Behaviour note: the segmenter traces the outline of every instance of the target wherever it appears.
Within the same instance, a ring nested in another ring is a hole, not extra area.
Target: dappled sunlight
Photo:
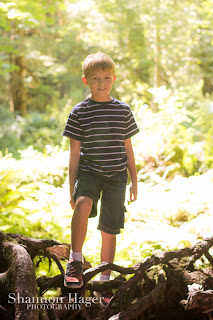
[[[164,137],[157,132],[155,134],[153,131],[151,136],[148,132],[140,132],[134,137],[133,138],[133,144],[137,147],[135,147],[134,151],[136,160],[136,164],[140,164],[141,159],[145,159],[151,155],[156,159],[159,153],[163,153],[163,147]],[[151,121],[151,113],[150,115],[150,122],[148,122],[151,127],[153,120],[153,118]],[[140,146],[141,147],[138,147],[136,146]]]
[[[129,212],[144,219],[150,218],[158,218],[160,214],[166,220],[171,219],[182,212],[186,211],[189,216],[195,216],[200,213],[212,213],[213,209],[212,192],[211,186],[213,181],[213,170],[209,170],[208,172],[202,175],[186,178],[176,176],[170,183],[166,183],[166,185],[157,185],[151,188],[148,185],[147,189],[145,183],[139,183],[139,195],[137,201],[129,206]]]
[[[161,186],[157,185],[151,189],[147,188],[145,183],[139,183],[139,199],[128,206],[128,213],[126,225],[127,230],[132,229],[130,240],[132,242],[137,241],[141,243],[148,241],[163,242],[165,247],[178,248],[194,244],[200,238],[211,236],[213,232],[213,205],[212,196],[213,170],[209,170],[208,172],[202,175],[185,178],[177,176],[169,183],[165,186]]]
[[[213,232],[213,215],[208,215],[202,214],[195,218],[191,221],[187,223],[185,223],[179,228],[181,232],[190,233],[196,234],[198,238],[207,238],[212,236]]]
[[[46,156],[35,150],[31,147],[23,151],[20,151],[21,157],[21,161],[16,161],[16,165],[21,169],[24,169],[26,175],[31,177],[33,180],[33,176],[37,181],[39,173],[42,182],[46,182],[45,177],[53,175],[57,179],[61,179],[64,175],[64,171],[68,164],[68,151],[64,151],[56,149],[56,150],[47,148],[50,146],[46,146]]]
[[[196,236],[192,234],[190,235],[189,233],[185,232],[181,232],[176,228],[159,221],[150,220],[147,223],[137,227],[138,228],[134,228],[134,225],[132,225],[132,232],[131,241],[136,241],[140,243],[142,243],[148,241],[152,241],[158,243],[163,243],[163,245],[167,248],[173,248],[182,247],[181,243],[185,242],[184,241],[192,243],[196,238]],[[131,224],[130,227],[131,229]]]

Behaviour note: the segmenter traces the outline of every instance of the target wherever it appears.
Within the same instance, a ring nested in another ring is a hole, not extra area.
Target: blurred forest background
[[[69,206],[69,196],[67,172],[69,140],[61,136],[69,113],[73,106],[89,94],[88,89],[81,81],[81,65],[86,55],[99,51],[109,54],[115,60],[117,76],[112,95],[130,104],[141,132],[133,138],[139,182],[139,200],[127,206],[125,231],[119,235],[116,262],[125,265],[130,265],[144,257],[158,251],[175,249],[194,244],[198,239],[212,235],[213,227],[213,25],[213,0],[145,0],[101,0],[24,0],[4,1],[0,0],[0,170],[0,230],[41,238],[51,238],[61,242],[70,242],[70,219],[72,212]],[[94,264],[99,262],[100,237],[96,229],[97,218],[90,221],[85,249],[86,257]]]

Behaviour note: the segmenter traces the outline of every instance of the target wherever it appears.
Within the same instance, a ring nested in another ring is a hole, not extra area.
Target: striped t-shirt
[[[79,169],[83,171],[92,172],[107,177],[113,176],[126,170],[127,164],[127,158],[124,144],[124,140],[139,132],[138,128],[129,105],[126,104],[114,98],[108,102],[96,102],[87,97],[87,99],[76,105],[72,110],[69,115],[67,123],[63,132],[63,135],[81,141],[81,151]]]

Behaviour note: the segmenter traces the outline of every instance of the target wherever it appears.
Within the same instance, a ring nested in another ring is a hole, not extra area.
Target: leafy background
[[[45,1],[19,0],[0,2],[0,145],[0,231],[13,232],[39,238],[50,238],[70,243],[70,223],[72,212],[69,206],[68,173],[68,140],[61,135],[69,113],[73,106],[89,94],[88,89],[81,81],[81,66],[84,59],[90,53],[102,51],[112,56],[116,64],[116,81],[112,92],[113,96],[130,104],[141,132],[133,138],[139,184],[139,200],[127,206],[125,230],[118,236],[116,262],[123,265],[131,265],[148,255],[164,250],[171,250],[194,244],[198,240],[212,235],[213,189],[213,59],[212,38],[213,22],[213,0],[191,1],[156,0],[143,2],[139,0],[112,0],[108,1],[88,0],[81,1],[63,0]],[[84,249],[85,256],[94,265],[99,263],[100,235],[96,229],[97,219],[90,219],[88,233]],[[56,272],[53,266],[50,272],[45,262],[38,273]],[[201,266],[206,262],[200,261]]]

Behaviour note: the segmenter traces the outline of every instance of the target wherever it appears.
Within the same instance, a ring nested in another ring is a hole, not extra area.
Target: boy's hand
[[[74,210],[75,204],[74,198],[71,196],[70,201],[71,208]]]
[[[131,182],[130,185],[130,202],[137,200],[137,183],[135,184]]]

